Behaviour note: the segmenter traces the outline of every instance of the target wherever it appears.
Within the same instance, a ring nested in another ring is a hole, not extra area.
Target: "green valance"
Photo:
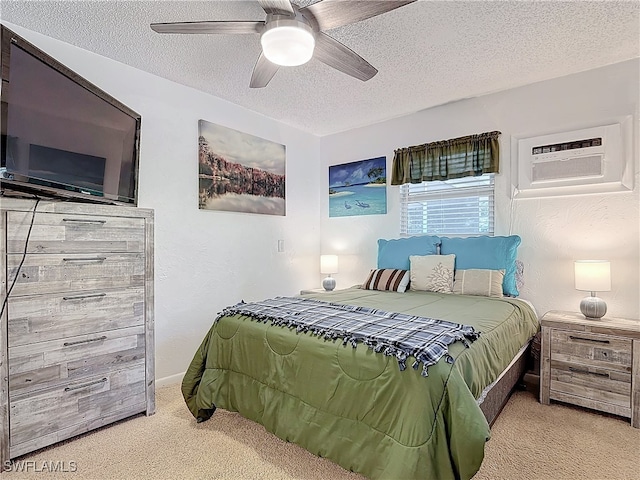
[[[487,173],[499,173],[499,145],[498,138],[501,132],[494,131],[485,133],[397,149],[395,153],[392,168],[392,185],[400,185],[408,183],[420,183],[424,181],[445,180],[470,176],[477,176]]]

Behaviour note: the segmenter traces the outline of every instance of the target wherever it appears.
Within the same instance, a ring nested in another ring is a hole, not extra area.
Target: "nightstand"
[[[542,333],[540,403],[549,404],[551,399],[630,418],[632,427],[640,428],[640,321],[616,318],[603,318],[599,320],[588,320],[580,313],[557,311],[549,311],[541,319]]]
[[[318,288],[314,289],[305,289],[300,291],[300,295],[311,294],[324,293],[327,291],[323,288]]]

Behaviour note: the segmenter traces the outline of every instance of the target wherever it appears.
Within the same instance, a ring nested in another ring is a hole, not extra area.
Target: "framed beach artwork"
[[[199,209],[216,210],[285,216],[286,211],[285,196],[285,146],[268,140],[205,121],[199,120]]]
[[[378,157],[365,160],[338,165],[329,167],[329,217],[337,217],[380,214],[387,214],[386,195],[386,157]]]

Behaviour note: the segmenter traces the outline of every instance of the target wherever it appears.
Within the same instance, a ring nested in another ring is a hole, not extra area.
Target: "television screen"
[[[32,175],[40,179],[50,180],[57,183],[70,186],[77,186],[88,191],[97,192],[103,192],[106,158],[80,154],[37,145],[31,145],[29,151],[29,169]]]
[[[5,182],[30,185],[37,189],[45,186],[48,192],[58,192],[82,198],[99,197],[119,203],[136,204],[137,181],[138,143],[140,116],[14,33],[2,26],[2,156],[0,167]]]

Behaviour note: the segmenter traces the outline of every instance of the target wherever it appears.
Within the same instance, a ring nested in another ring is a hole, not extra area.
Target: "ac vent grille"
[[[585,148],[602,146],[603,142],[601,137],[596,138],[586,139],[581,140],[559,143],[546,145],[536,146],[532,148],[532,155],[535,155],[560,151],[564,151]]]
[[[603,155],[593,155],[587,156],[532,163],[532,182],[543,182],[556,180],[598,177],[603,176]]]

